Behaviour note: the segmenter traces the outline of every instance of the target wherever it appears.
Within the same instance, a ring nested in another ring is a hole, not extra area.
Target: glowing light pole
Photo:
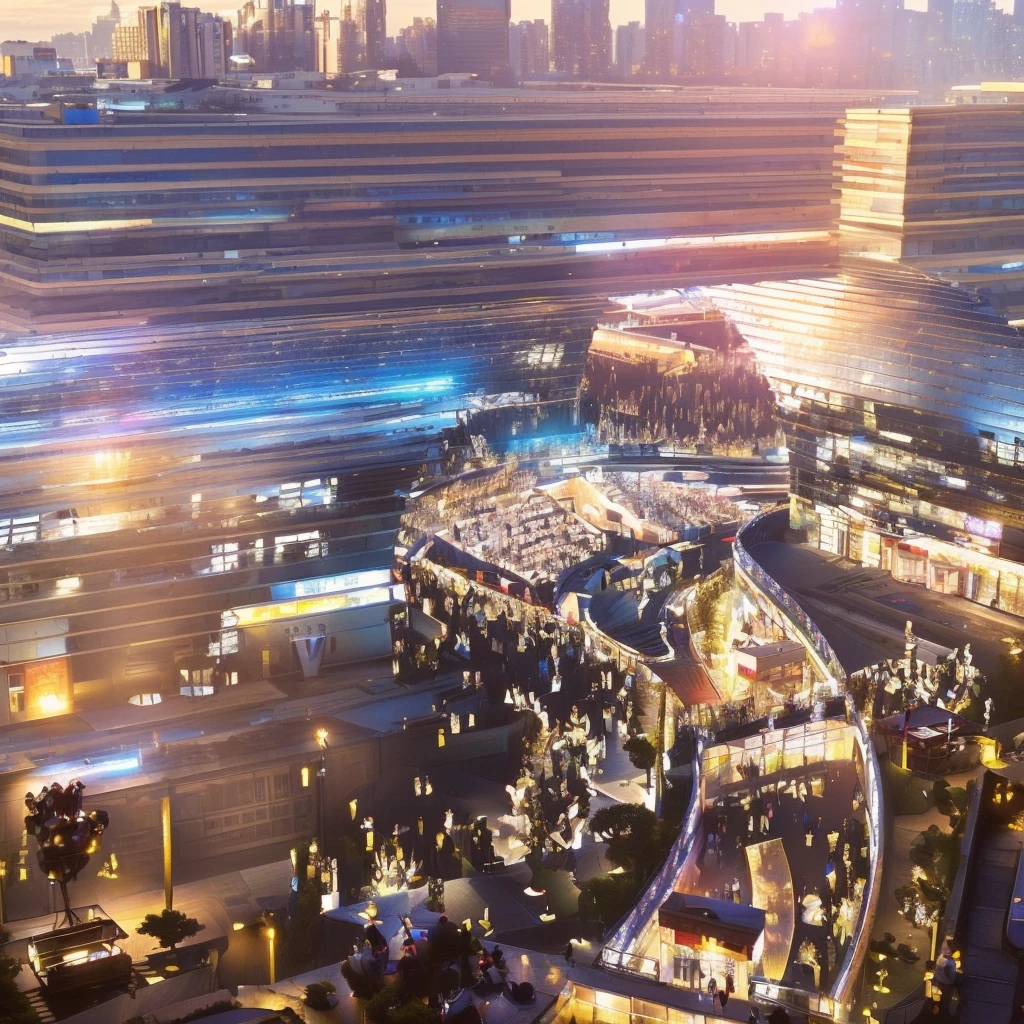
[[[265,933],[268,943],[270,985],[276,984],[275,938],[276,933],[274,926],[267,927]]]
[[[324,793],[326,770],[325,755],[328,744],[329,735],[326,729],[321,728],[316,731],[316,741],[320,750],[320,760],[317,774],[318,782],[318,836],[320,849],[326,855],[325,812],[325,791]]]

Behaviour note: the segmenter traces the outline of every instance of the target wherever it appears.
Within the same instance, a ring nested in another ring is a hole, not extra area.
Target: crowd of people
[[[670,527],[679,528],[724,524],[737,520],[738,512],[735,503],[727,498],[718,496],[716,488],[702,484],[690,484],[667,481],[655,473],[606,473],[604,479],[608,488],[621,494],[622,502],[642,517]]]
[[[446,534],[461,548],[481,560],[532,580],[554,580],[562,570],[569,568],[605,549],[607,539],[600,530],[564,509],[554,500],[535,489],[537,474],[509,465],[470,475],[420,498],[403,516],[404,538],[410,545],[423,535]]]
[[[706,834],[700,881],[707,895],[736,902],[750,902],[753,896],[745,848],[775,838],[782,839],[795,881],[792,894],[795,931],[789,955],[791,983],[803,984],[802,970],[814,974],[814,989],[824,987],[842,956],[858,915],[868,872],[864,797],[852,767],[837,767],[825,771],[792,773],[780,780],[746,786],[716,800],[706,814]]]
[[[451,534],[458,544],[481,559],[532,579],[539,577],[553,579],[562,571],[584,561],[605,548],[605,538],[602,532],[564,509],[546,495],[534,492],[519,499],[496,499],[475,509],[473,513],[451,522]]]
[[[555,855],[559,867],[573,868],[572,850],[588,813],[593,784],[613,730],[624,736],[641,732],[636,673],[623,669],[588,645],[583,632],[536,606],[531,606],[497,593],[472,586],[444,569],[421,562],[411,565],[407,582],[410,601],[425,607],[446,626],[444,639],[437,644],[437,653],[469,666],[463,673],[463,689],[484,689],[490,701],[533,711],[539,727],[533,732],[520,779],[508,787],[513,823],[525,846],[542,846]]]
[[[701,351],[689,373],[662,374],[655,363],[629,363],[591,354],[587,364],[585,397],[602,439],[650,441],[664,438],[693,443],[706,437],[709,442],[773,443],[777,428],[774,399],[766,380],[742,353]]]

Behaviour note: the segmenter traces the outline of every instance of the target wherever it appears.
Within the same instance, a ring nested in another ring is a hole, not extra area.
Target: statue
[[[79,922],[71,907],[67,884],[75,880],[88,862],[91,855],[99,850],[102,834],[110,823],[108,813],[101,810],[83,811],[84,784],[79,780],[73,780],[65,789],[57,782],[43,788],[37,796],[30,792],[26,794],[25,803],[28,813],[25,819],[26,831],[38,841],[37,862],[50,882],[59,884],[63,901],[65,923],[69,926]]]

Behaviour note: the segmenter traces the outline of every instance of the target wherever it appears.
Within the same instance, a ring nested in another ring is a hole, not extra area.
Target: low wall
[[[173,977],[164,978],[159,984],[139,986],[134,999],[126,992],[64,1019],[62,1024],[119,1024],[134,1017],[155,1013],[163,1008],[188,1001],[192,1001],[216,993],[218,998],[210,998],[212,1002],[230,998],[230,992],[216,992],[216,973],[213,966],[207,965],[198,969],[183,972]]]

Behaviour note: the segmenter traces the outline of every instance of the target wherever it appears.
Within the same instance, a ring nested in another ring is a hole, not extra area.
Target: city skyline
[[[16,0],[13,10],[6,10],[0,18],[0,39],[46,39],[56,32],[85,31],[97,16],[109,11],[109,4],[99,3],[69,11],[65,0],[40,0],[31,4]],[[816,2],[812,0],[717,0],[716,13],[725,14],[729,21],[753,21],[762,19],[765,12],[780,12],[788,19],[815,8],[832,8],[835,2]],[[391,36],[418,17],[436,17],[436,3],[431,0],[389,0],[387,16],[387,31]],[[512,0],[512,22],[541,18],[550,23],[552,9],[549,0]],[[611,22],[613,26],[644,19],[643,0],[611,0]],[[236,21],[238,6],[217,1],[201,8]],[[327,7],[339,14],[343,0],[320,0],[318,7]],[[133,19],[138,4],[121,4],[122,18]],[[908,0],[905,5],[909,9],[926,9],[926,0]],[[997,0],[996,7],[1006,11],[1012,10],[1012,0]]]

